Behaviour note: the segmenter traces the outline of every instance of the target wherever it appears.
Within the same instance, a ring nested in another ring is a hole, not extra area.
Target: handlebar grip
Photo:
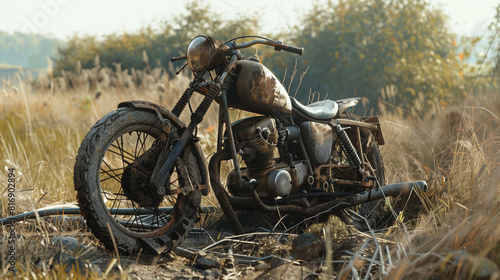
[[[284,44],[280,42],[279,41],[279,45],[276,45],[275,48],[276,51],[280,51],[282,50],[297,54],[301,56],[303,53],[303,48],[296,47],[289,45]]]

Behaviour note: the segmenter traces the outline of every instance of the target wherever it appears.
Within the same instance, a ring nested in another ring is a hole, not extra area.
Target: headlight
[[[223,58],[225,57],[219,49],[219,46],[223,44],[221,41],[205,36],[197,36],[190,42],[187,48],[186,55],[187,53],[187,62],[190,69],[194,72],[200,72],[206,70],[211,70],[223,65],[228,62]],[[221,49],[225,50],[228,48],[223,45]]]

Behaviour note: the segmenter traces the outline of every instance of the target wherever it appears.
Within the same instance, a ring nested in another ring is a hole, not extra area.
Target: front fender
[[[146,101],[136,100],[131,100],[133,101],[128,101],[122,102],[118,104],[118,108],[125,108],[123,107],[134,108],[140,110],[144,110],[149,111],[158,112],[165,117],[172,121],[180,127],[185,128],[186,126],[180,119],[167,109],[164,107],[158,104]]]
[[[137,110],[151,111],[156,114],[160,113],[162,117],[169,120],[172,123],[183,129],[187,127],[180,119],[167,109],[160,105],[151,102],[145,101],[134,100],[132,101],[126,101],[118,104],[118,108],[133,108]],[[203,152],[198,142],[193,142],[193,153],[195,156],[199,166],[203,180],[203,184],[206,186],[202,192],[203,195],[207,195],[210,187],[210,184],[208,168]]]

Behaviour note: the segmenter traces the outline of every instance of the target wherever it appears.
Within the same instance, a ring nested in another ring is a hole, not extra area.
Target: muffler
[[[415,181],[413,182],[397,183],[386,185],[380,188],[370,190],[366,192],[360,193],[353,196],[352,206],[375,200],[382,199],[386,197],[399,196],[399,195],[406,196],[410,195],[412,191],[416,191],[417,188],[424,192],[428,191],[428,184],[424,181]]]
[[[255,191],[251,197],[229,197],[229,201],[234,210],[248,210],[268,212],[275,212],[304,215],[305,216],[311,216],[329,210],[337,210],[358,205],[364,203],[385,198],[386,197],[401,196],[406,196],[410,195],[412,191],[420,190],[426,192],[428,188],[426,181],[416,181],[414,182],[410,182],[390,184],[379,188],[348,196],[339,198],[308,208],[304,206],[292,205],[268,205],[263,202]]]

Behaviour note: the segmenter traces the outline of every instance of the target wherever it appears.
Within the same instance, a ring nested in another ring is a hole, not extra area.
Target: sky
[[[69,37],[76,33],[80,35],[100,35],[118,32],[133,32],[144,26],[165,20],[185,11],[184,6],[187,1],[179,0],[48,0],[23,0],[19,1],[5,0],[0,0],[0,30],[10,32],[19,31],[23,32],[49,34],[62,39]],[[267,33],[276,30],[284,30],[292,28],[300,23],[300,14],[306,12],[310,8],[312,1],[300,0],[213,0],[204,2],[213,6],[213,10],[233,18],[242,13],[258,13],[263,20],[263,31]],[[488,26],[495,14],[494,8],[498,5],[500,0],[430,0],[433,6],[441,8],[450,18],[450,28],[454,33],[462,35],[484,35]],[[314,0],[321,2],[325,0]]]

